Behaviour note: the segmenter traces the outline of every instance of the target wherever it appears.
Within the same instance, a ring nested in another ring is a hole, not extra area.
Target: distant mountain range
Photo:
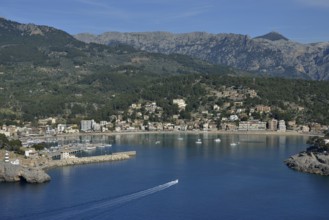
[[[109,45],[120,44],[125,44],[144,51],[168,54],[181,54],[191,56],[211,63],[234,67],[242,70],[282,77],[300,78],[318,80],[329,80],[329,42],[307,44],[303,44],[296,42],[290,40],[278,33],[272,32],[265,35],[254,38],[245,35],[233,34],[213,34],[202,32],[197,32],[181,34],[176,34],[165,32],[128,33],[108,32],[100,35],[84,34],[74,35],[78,39],[88,43],[92,42]]]
[[[307,60],[309,70],[325,68],[328,64],[328,49],[324,49],[326,44],[303,45],[291,42],[279,34],[272,33],[253,39],[240,35],[215,35],[204,33],[196,33],[176,35],[164,33],[125,34],[121,33],[107,34],[113,39],[102,43],[110,45],[90,43],[94,37],[90,35],[89,43],[82,42],[65,32],[51,27],[19,23],[0,18],[0,124],[15,124],[23,122],[34,122],[39,118],[46,118],[52,116],[61,117],[61,121],[74,124],[79,123],[81,119],[110,120],[112,115],[122,114],[127,117],[132,103],[141,103],[156,102],[163,110],[163,115],[150,115],[150,120],[172,121],[172,116],[179,113],[172,100],[178,98],[183,98],[187,104],[186,112],[180,117],[188,119],[192,114],[198,114],[206,109],[211,111],[215,104],[221,105],[230,100],[219,96],[224,87],[240,90],[248,88],[256,90],[258,98],[245,97],[244,107],[260,104],[269,105],[275,109],[279,109],[275,114],[279,115],[286,114],[287,118],[297,118],[301,122],[328,122],[328,87],[325,81],[309,81],[262,77],[255,77],[256,73],[261,76],[277,73],[282,76],[308,78],[324,80],[329,78],[324,69],[322,75],[308,76],[309,71],[305,71]],[[305,63],[299,69],[304,68],[304,73],[298,72],[296,68],[289,67],[287,63],[301,62]],[[203,60],[221,61],[227,66],[212,64]],[[242,69],[254,70],[254,74],[228,66],[238,66]],[[306,110],[300,113],[294,110],[300,107]],[[223,113],[228,114],[229,110],[223,107]],[[287,55],[281,51],[290,51]],[[285,66],[279,62],[285,62]],[[130,45],[135,45],[136,49]]]
[[[223,71],[228,72],[229,68],[213,64],[199,59],[184,55],[164,55],[160,53],[152,53],[145,51],[135,49],[131,46],[124,44],[118,44],[104,45],[92,43],[88,44],[77,39],[65,32],[51,27],[32,24],[24,24],[0,18],[0,72],[12,71],[13,67],[17,73],[24,68],[37,72],[41,70],[43,72],[61,73],[65,72],[75,76],[97,73],[98,69],[106,69],[109,74],[128,70],[137,74],[145,73],[162,75],[160,74],[203,73],[214,73],[221,74]]]
[[[155,79],[177,75],[192,74],[230,74],[234,75],[246,73],[217,65],[183,55],[167,55],[137,50],[130,46],[124,45],[114,45],[110,46],[92,43],[88,44],[78,40],[64,31],[50,27],[31,24],[24,24],[0,18],[0,122],[9,118],[31,121],[36,117],[43,117],[47,115],[69,115],[75,113],[83,116],[89,115],[93,112],[99,112],[100,108],[109,103],[118,102],[114,104],[116,109],[123,109],[123,102],[131,104],[133,100],[138,99],[136,94],[148,85]]]

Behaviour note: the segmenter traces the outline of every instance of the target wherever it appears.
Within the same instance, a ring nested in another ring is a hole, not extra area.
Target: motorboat
[[[217,138],[213,140],[217,143],[221,142],[221,139],[219,138]]]
[[[196,144],[202,144],[202,143],[201,139],[197,139]]]

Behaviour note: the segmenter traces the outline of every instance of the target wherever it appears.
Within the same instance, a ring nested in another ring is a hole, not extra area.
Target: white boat
[[[111,144],[108,144],[104,145],[100,145],[96,147],[98,148],[102,148],[109,147],[113,146]]]
[[[213,140],[218,143],[222,141],[221,140],[220,138],[217,138]]]
[[[160,141],[156,141],[155,144],[160,144]]]
[[[229,144],[231,145],[229,146],[236,146],[238,144],[234,142],[233,142]]]
[[[197,139],[196,144],[202,144],[202,143],[201,139]]]
[[[178,140],[183,140],[183,137],[178,137]]]

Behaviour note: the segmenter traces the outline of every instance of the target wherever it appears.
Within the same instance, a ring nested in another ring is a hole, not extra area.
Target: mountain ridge
[[[214,34],[203,32],[195,32],[179,34],[175,34],[168,32],[161,32],[106,32],[100,35],[84,34],[75,35],[76,38],[87,43],[97,43],[109,45],[114,44],[125,44],[144,51],[171,54],[176,53],[190,56],[215,64],[230,66],[246,71],[262,73],[268,73],[274,76],[285,77],[291,77],[318,80],[329,80],[329,42],[304,44],[292,41],[280,34],[275,32],[271,32],[265,35],[253,38],[246,35],[236,34]]]

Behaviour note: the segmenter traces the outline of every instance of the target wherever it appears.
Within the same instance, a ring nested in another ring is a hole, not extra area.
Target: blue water
[[[45,184],[37,185],[18,183],[14,184],[0,183],[0,219],[144,219],[283,219],[328,219],[329,195],[329,178],[292,171],[284,165],[283,160],[305,148],[306,137],[296,136],[232,135],[212,135],[202,134],[198,135],[150,134],[138,135],[130,134],[105,137],[90,137],[94,143],[112,143],[112,151],[137,150],[137,157],[124,161],[57,168],[48,171],[52,178],[51,182]],[[202,138],[202,145],[195,144],[197,138]],[[220,143],[213,142],[216,137],[222,138]],[[230,146],[230,142],[241,142],[236,146]],[[179,184],[170,184],[175,179],[179,179]],[[161,144],[154,144],[159,140]]]

